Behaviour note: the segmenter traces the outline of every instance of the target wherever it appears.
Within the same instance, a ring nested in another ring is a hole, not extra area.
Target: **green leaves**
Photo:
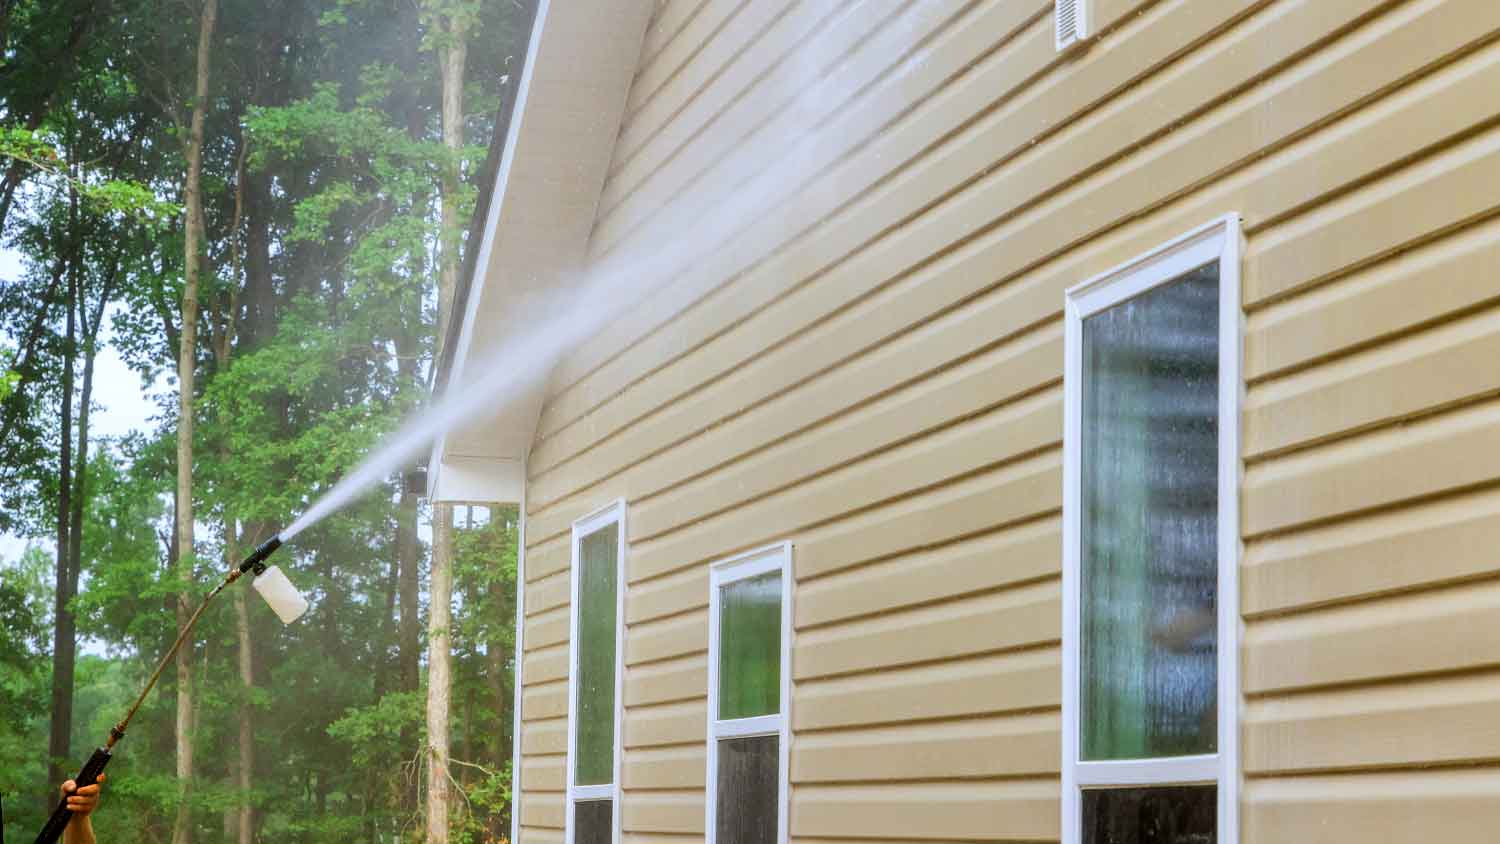
[[[119,214],[152,228],[161,228],[182,213],[181,205],[161,199],[148,185],[129,180],[104,178],[66,161],[52,140],[38,132],[22,128],[0,126],[0,159],[9,159],[25,163],[45,173],[63,180],[99,213]]]

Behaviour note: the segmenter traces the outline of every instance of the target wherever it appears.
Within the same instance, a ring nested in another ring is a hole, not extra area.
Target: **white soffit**
[[[540,0],[519,92],[484,231],[475,272],[447,385],[449,390],[464,390],[490,367],[508,365],[504,358],[492,360],[505,339],[544,320],[568,297],[563,285],[576,278],[583,261],[653,4],[652,0]],[[545,395],[548,372],[536,372],[492,413],[449,431],[435,446],[429,465],[429,496],[436,501],[520,501],[524,473],[507,468],[524,465]],[[483,499],[472,498],[474,473],[491,468],[496,478]]]

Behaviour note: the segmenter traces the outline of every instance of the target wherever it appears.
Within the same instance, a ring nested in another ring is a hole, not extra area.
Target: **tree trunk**
[[[442,263],[439,288],[437,337],[435,359],[441,360],[448,337],[449,325],[454,316],[451,312],[461,264],[460,253],[463,223],[459,218],[458,196],[461,176],[458,163],[463,144],[463,89],[466,59],[467,32],[450,19],[444,27],[448,41],[439,52],[442,99],[442,141],[451,154],[442,171],[441,221],[442,231]]]
[[[201,183],[205,117],[208,105],[209,57],[217,16],[217,0],[204,0],[197,44],[195,93],[186,155],[187,167],[185,178],[186,231],[184,259],[184,288],[181,306],[180,344],[178,357],[179,417],[177,436],[177,520],[179,568],[186,585],[178,603],[179,629],[186,623],[192,598],[191,591],[194,552],[193,489],[193,412],[199,277],[201,272],[204,234]],[[176,741],[176,767],[180,799],[172,838],[173,844],[192,844],[190,786],[193,775],[193,737],[191,731],[193,695],[191,662],[192,648],[188,645],[177,656],[178,691]]]
[[[427,723],[429,742],[427,844],[447,844],[449,817],[449,720],[451,689],[451,583],[453,555],[453,505],[439,502],[433,506],[433,552],[430,593],[429,662]],[[463,143],[463,89],[466,59],[467,23],[455,18],[440,18],[439,23],[447,40],[439,49],[442,102],[442,139],[450,154],[442,170],[441,222],[441,256],[436,353],[440,359],[446,342],[459,271],[462,229],[458,199],[460,181],[459,160]]]
[[[238,665],[241,684],[241,697],[238,709],[238,735],[239,749],[236,767],[236,786],[238,793],[236,840],[239,844],[253,844],[253,808],[250,798],[255,757],[253,724],[250,697],[254,684],[252,641],[246,589],[235,589],[236,630],[238,641]],[[229,565],[233,567],[239,559],[234,543],[226,543],[231,548]],[[232,526],[226,525],[226,540],[231,536]]]
[[[452,504],[437,503],[433,507],[433,548],[430,590],[427,718],[428,746],[427,750],[428,770],[427,844],[447,844],[449,837],[449,717],[451,698],[451,578],[453,549]]]
[[[72,263],[68,271],[65,338],[60,423],[55,569],[54,639],[49,746],[49,787],[57,785],[68,776],[62,765],[69,764],[76,651],[76,621],[69,607],[71,598],[70,585],[75,582],[70,571],[70,546],[73,436],[74,360],[80,282],[78,276],[81,253],[78,241],[76,192],[72,198],[71,227],[73,232]]]
[[[416,691],[419,686],[420,631],[418,614],[420,545],[417,530],[418,498],[416,494],[403,492],[397,516],[397,547],[399,591],[399,618],[398,641],[399,663],[399,689],[403,691]]]

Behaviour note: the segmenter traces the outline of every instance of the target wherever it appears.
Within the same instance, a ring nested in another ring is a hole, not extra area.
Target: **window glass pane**
[[[1085,790],[1082,796],[1083,844],[1213,844],[1216,840],[1216,786],[1199,786]]]
[[[718,745],[717,802],[716,807],[716,844],[773,844],[777,839],[779,782],[779,735],[770,735],[721,740]]]
[[[574,844],[611,844],[612,810],[612,800],[601,800],[579,801],[575,803]]]
[[[719,719],[731,719],[774,714],[780,711],[781,610],[782,575],[779,571],[733,582],[721,588],[720,615]]]
[[[579,626],[576,718],[575,783],[581,785],[609,784],[613,780],[613,764],[616,650],[617,570],[617,546],[619,526],[616,522],[582,538],[580,542]]]
[[[1216,752],[1216,671],[1218,304],[1218,267],[1214,263],[1083,321],[1083,386],[1081,464],[1081,758],[1088,760],[1162,757]]]

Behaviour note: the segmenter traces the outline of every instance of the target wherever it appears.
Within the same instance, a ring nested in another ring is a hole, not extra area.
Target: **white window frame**
[[[1216,784],[1217,788],[1217,842],[1238,844],[1241,782],[1239,735],[1242,708],[1238,656],[1242,630],[1238,586],[1241,543],[1239,530],[1240,446],[1240,409],[1243,404],[1241,278],[1242,235],[1239,215],[1228,215],[1068,290],[1065,296],[1065,384],[1063,593],[1062,844],[1082,844],[1081,795],[1086,788]],[[1217,260],[1219,270],[1218,497],[1217,520],[1217,754],[1157,759],[1082,762],[1079,758],[1081,575],[1081,449],[1083,381],[1082,320]]]
[[[789,823],[789,769],[791,734],[792,677],[791,664],[793,627],[792,618],[793,573],[791,562],[791,543],[784,542],[753,550],[713,563],[710,568],[707,737],[706,844],[715,844],[717,804],[718,743],[722,739],[769,735],[779,735],[778,808],[777,842],[787,844]],[[719,719],[720,616],[722,588],[731,583],[777,571],[781,572],[780,710],[778,714],[738,719]]]
[[[576,802],[607,799],[612,801],[611,840],[617,844],[621,838],[621,775],[622,763],[625,624],[626,562],[626,506],[623,499],[619,499],[575,521],[571,533],[571,586],[568,687],[568,737],[566,767],[566,795],[565,844],[574,844]],[[595,785],[575,785],[575,764],[578,717],[577,697],[579,645],[579,597],[581,569],[580,551],[582,539],[610,525],[618,524],[616,553],[617,577],[617,620],[615,634],[616,665],[615,669],[612,783]]]

